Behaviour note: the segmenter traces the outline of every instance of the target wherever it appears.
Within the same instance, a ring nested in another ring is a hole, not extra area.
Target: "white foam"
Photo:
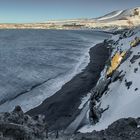
[[[84,50],[84,56],[83,54],[76,66],[70,71],[64,75],[62,76],[60,76],[55,79],[53,79],[42,85],[38,87],[37,87],[31,91],[30,91],[25,94],[21,95],[18,97],[10,101],[5,102],[4,104],[0,105],[0,112],[9,111],[14,110],[12,109],[16,106],[14,105],[20,105],[25,112],[39,105],[47,98],[51,96],[59,90],[60,90],[63,85],[67,82],[71,80],[73,77],[74,76],[79,73],[86,67],[89,62],[89,49],[91,46],[91,44],[89,44],[89,48]]]

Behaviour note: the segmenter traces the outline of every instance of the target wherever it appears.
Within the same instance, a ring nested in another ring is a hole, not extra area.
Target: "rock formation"
[[[0,140],[2,139],[7,140],[43,140],[47,139],[48,128],[47,127],[46,123],[44,121],[44,117],[40,115],[39,116],[31,117],[25,114],[24,113],[21,108],[20,106],[16,106],[14,110],[10,113],[7,112],[3,113],[0,114]]]
[[[129,118],[125,119],[121,119],[113,123],[106,129],[98,132],[99,131],[94,131],[91,133],[82,134],[82,133],[76,135],[73,139],[74,140],[139,140],[140,138],[140,118],[135,119],[133,118]]]

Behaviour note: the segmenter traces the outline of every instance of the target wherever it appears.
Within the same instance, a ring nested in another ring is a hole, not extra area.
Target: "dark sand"
[[[67,83],[57,92],[52,96],[46,99],[42,104],[26,113],[32,116],[36,115],[41,114],[45,115],[45,118],[48,124],[49,128],[49,130],[61,130],[66,128],[76,117],[80,112],[81,110],[77,109],[81,103],[81,98],[84,96],[94,87],[100,76],[100,74],[104,67],[105,63],[109,56],[109,50],[107,49],[108,45],[107,43],[100,43],[91,48],[89,53],[90,55],[90,61],[87,67],[81,73],[77,75],[71,80]]]

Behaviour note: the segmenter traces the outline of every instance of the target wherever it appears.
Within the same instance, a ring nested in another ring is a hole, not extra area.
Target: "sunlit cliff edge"
[[[114,28],[120,28],[118,29],[125,28],[130,28],[135,26],[139,26],[140,24],[140,9],[138,6],[137,8],[124,10],[115,11],[108,14],[104,16],[98,18],[88,19],[75,19],[67,20],[49,21],[42,23],[34,23],[16,24],[9,24],[11,23],[5,24],[7,23],[0,24],[0,29],[90,29]]]

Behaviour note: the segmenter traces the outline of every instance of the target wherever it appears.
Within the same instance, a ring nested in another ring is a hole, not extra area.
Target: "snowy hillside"
[[[120,10],[112,12],[104,16],[97,18],[98,21],[110,21],[119,20],[123,20],[124,18],[136,16],[140,14],[140,8],[136,8],[134,9]]]
[[[108,14],[104,16],[97,18],[97,20],[102,21],[102,20],[106,20],[114,18],[120,16],[120,14],[124,11],[122,10],[120,11],[115,11]]]
[[[83,127],[80,131],[83,132],[90,132],[94,130],[101,130],[105,129],[112,123],[117,120],[121,118],[126,118],[131,117],[135,118],[140,117],[140,108],[139,110],[140,102],[140,81],[139,83],[140,77],[140,28],[136,29],[127,31],[120,35],[113,36],[111,40],[110,41],[111,48],[112,50],[111,54],[110,61],[113,61],[113,57],[114,57],[116,53],[125,52],[125,54],[121,61],[120,65],[115,70],[111,76],[107,76],[107,71],[110,64],[106,64],[106,66],[102,73],[101,72],[101,77],[95,88],[93,89],[91,98],[95,98],[96,102],[96,106],[100,106],[100,108],[105,109],[109,107],[106,111],[103,112],[100,119],[99,118],[99,122],[93,125],[87,125]],[[97,95],[97,90],[99,86],[102,82],[101,88],[105,87],[102,91],[98,91],[98,100],[95,96],[96,93]],[[111,82],[107,83],[107,81],[108,80]],[[102,84],[105,83],[106,81],[106,85]],[[137,42],[135,41],[138,40]],[[88,117],[88,112],[87,115]]]

